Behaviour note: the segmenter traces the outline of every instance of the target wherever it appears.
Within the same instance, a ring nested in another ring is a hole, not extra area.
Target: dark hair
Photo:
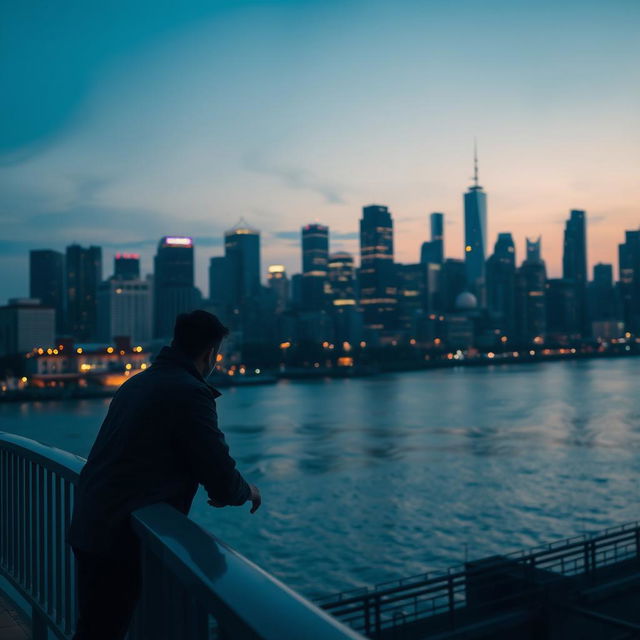
[[[194,358],[221,341],[224,336],[228,335],[229,331],[215,315],[203,310],[195,310],[188,313],[183,313],[177,316],[174,331],[172,346],[179,348],[190,357]]]

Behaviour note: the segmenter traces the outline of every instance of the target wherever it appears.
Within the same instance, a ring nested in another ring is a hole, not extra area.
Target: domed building
[[[463,291],[456,297],[455,302],[455,310],[460,312],[464,312],[476,310],[478,307],[478,303],[477,299],[475,295],[468,291]]]

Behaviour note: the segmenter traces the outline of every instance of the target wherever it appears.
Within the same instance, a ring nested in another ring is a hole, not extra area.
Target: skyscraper
[[[279,314],[283,313],[287,308],[289,303],[290,285],[284,265],[270,265],[268,268],[267,282],[269,287],[274,293],[276,300],[275,312]]]
[[[320,310],[326,306],[327,298],[327,283],[329,248],[329,230],[327,226],[315,223],[306,225],[302,229],[302,265],[303,269],[302,292],[302,306],[308,310]]]
[[[167,338],[172,335],[177,315],[192,310],[196,303],[196,291],[194,285],[194,248],[192,239],[188,237],[176,236],[166,236],[160,240],[154,262],[154,284],[153,288],[154,328],[153,332],[154,338]]]
[[[631,230],[625,232],[625,242],[619,245],[619,287],[623,319],[626,330],[635,334],[640,334],[640,230]]]
[[[210,257],[209,272],[209,297],[210,303],[226,316],[227,310],[230,300],[229,272],[228,261],[227,257],[223,256]]]
[[[592,321],[612,321],[617,319],[617,313],[615,293],[613,282],[613,265],[598,263],[593,267],[593,281],[588,284],[588,292],[589,316]]]
[[[466,287],[466,276],[465,263],[460,259],[449,258],[443,263],[441,273],[439,290],[436,299],[435,310],[440,311],[451,312],[455,310],[455,302],[459,294],[465,291]]]
[[[580,333],[579,308],[577,297],[577,289],[573,280],[564,278],[548,279],[546,283],[546,333],[549,339],[559,343],[572,344]]]
[[[65,298],[64,285],[64,257],[61,252],[50,250],[31,250],[30,255],[30,298],[39,299],[43,306],[55,309],[55,329],[58,334],[64,333],[64,302]]]
[[[239,310],[242,305],[260,292],[260,232],[248,225],[242,218],[238,224],[225,233],[225,256],[227,260],[229,296],[229,301],[234,309]]]
[[[140,255],[133,253],[117,253],[114,258],[114,278],[120,280],[138,280],[140,277]]]
[[[585,336],[589,334],[589,325],[587,301],[587,257],[585,212],[581,210],[571,210],[570,217],[566,223],[564,235],[563,270],[563,279],[572,282],[575,289],[575,299],[577,319],[580,332]]]
[[[546,266],[541,257],[541,237],[534,241],[527,238],[526,243],[526,258],[516,273],[516,331],[519,339],[522,343],[527,344],[534,342],[538,343],[544,341],[546,330]]]
[[[333,306],[355,306],[357,301],[355,268],[353,256],[349,253],[345,252],[335,252],[330,255],[328,264],[329,294]]]
[[[151,282],[149,280],[133,279],[127,276],[123,277],[115,277],[101,283],[98,292],[98,338],[102,341],[110,343],[117,337],[129,337],[134,344],[144,343],[150,340],[152,336]]]
[[[371,205],[363,207],[363,216],[360,222],[360,245],[361,253],[360,286],[361,303],[363,310],[365,327],[374,330],[392,330],[397,328],[397,287],[394,263],[393,238],[393,224],[390,212],[386,206]]]
[[[444,260],[444,213],[435,212],[430,214],[430,226],[431,240],[422,244],[421,254],[420,263],[437,264],[442,264]]]
[[[66,250],[66,290],[67,294],[66,309],[66,318],[67,330],[74,337],[81,340],[89,340],[96,337],[97,329],[97,291],[102,278],[102,252],[100,247],[94,246],[84,248],[78,245],[69,245]]]
[[[468,287],[477,297],[479,306],[483,307],[486,301],[485,288],[486,235],[487,217],[487,197],[478,181],[477,151],[474,155],[474,183],[464,195],[465,239],[465,269]]]
[[[398,288],[398,314],[401,327],[412,336],[416,336],[418,324],[428,309],[429,305],[429,269],[430,263],[421,263],[414,264],[397,264],[396,269]]]
[[[487,306],[492,318],[495,327],[499,329],[508,337],[514,335],[515,327],[515,246],[511,233],[499,233],[495,246],[493,255],[487,261],[486,269],[487,285]]]

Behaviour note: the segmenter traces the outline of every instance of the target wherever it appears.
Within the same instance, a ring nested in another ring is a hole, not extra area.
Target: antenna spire
[[[479,186],[478,179],[478,168],[477,145],[477,139],[474,138],[474,186],[477,187]]]

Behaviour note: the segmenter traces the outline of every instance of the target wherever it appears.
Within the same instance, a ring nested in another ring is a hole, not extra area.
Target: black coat
[[[159,502],[169,503],[184,514],[188,513],[198,485],[202,483],[211,498],[226,505],[242,505],[250,498],[250,487],[235,467],[223,434],[218,428],[215,398],[221,394],[206,383],[190,359],[176,348],[164,347],[150,368],[136,375],[122,385],[115,395],[78,481],[72,520],[67,539],[72,546],[85,551],[100,553],[112,551],[127,532],[131,512],[143,506]]]

